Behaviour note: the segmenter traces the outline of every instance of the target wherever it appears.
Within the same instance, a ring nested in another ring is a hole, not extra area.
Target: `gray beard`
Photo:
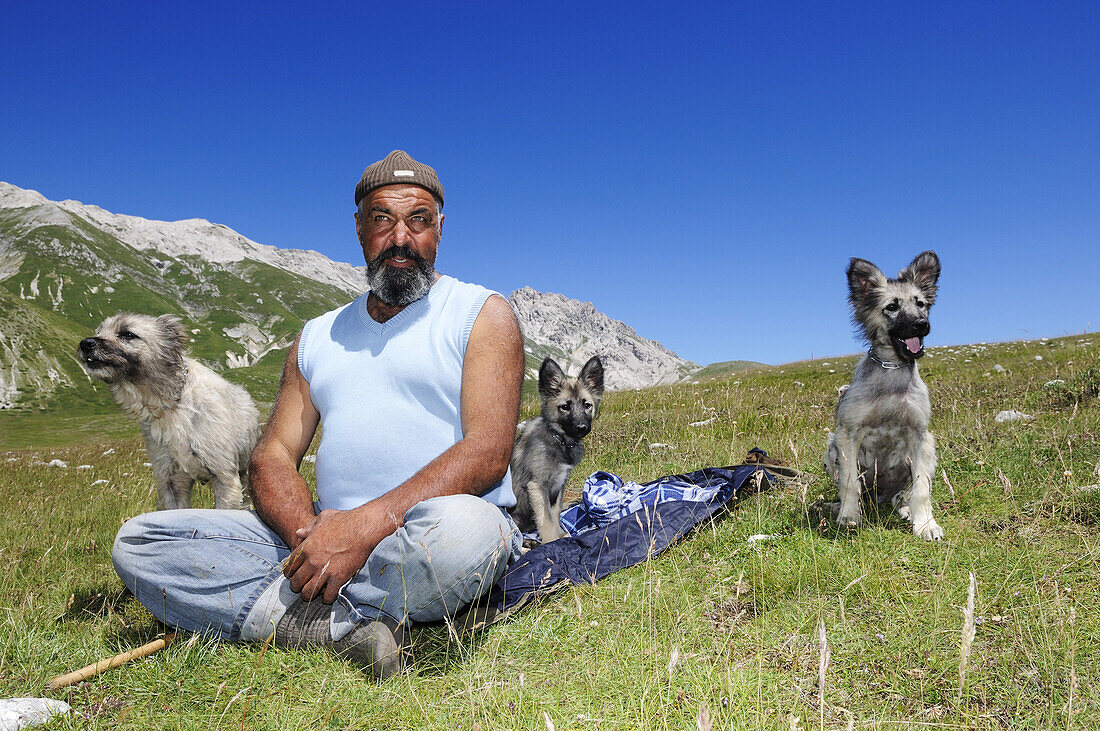
[[[368,264],[367,278],[371,291],[380,301],[392,307],[406,306],[424,297],[430,289],[435,279],[435,271],[433,266],[421,257],[412,256],[416,266],[410,269],[396,269],[385,266],[383,262],[386,257],[382,256]]]

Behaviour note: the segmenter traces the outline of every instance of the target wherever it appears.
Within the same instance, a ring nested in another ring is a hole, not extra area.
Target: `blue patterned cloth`
[[[668,476],[643,484],[628,482],[610,473],[596,472],[586,481],[583,502],[562,512],[562,524],[571,534],[559,539],[536,546],[511,565],[486,599],[488,606],[501,614],[515,611],[562,583],[585,584],[600,580],[610,574],[651,559],[688,534],[695,526],[728,508],[733,509],[745,494],[769,488],[778,478],[764,466],[748,464],[731,467],[706,468],[685,474]],[[762,473],[763,479],[752,479],[756,473]]]
[[[651,482],[641,484],[625,480],[615,474],[599,471],[590,475],[585,481],[581,501],[564,510],[560,517],[560,524],[563,531],[569,535],[576,535],[595,528],[604,527],[618,519],[647,507],[674,500],[707,503],[716,499],[722,503],[734,487],[725,475],[706,474],[692,475],[698,481],[692,481],[685,475],[667,476]]]

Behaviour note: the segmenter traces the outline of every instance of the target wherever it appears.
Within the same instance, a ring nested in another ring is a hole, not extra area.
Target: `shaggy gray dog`
[[[187,337],[179,320],[170,314],[157,317],[121,312],[101,322],[94,336],[81,340],[78,357],[89,376],[105,381],[121,409],[140,423],[158,488],[157,509],[189,508],[194,481],[210,482],[218,509],[247,508],[248,461],[259,434],[258,411],[246,389],[230,383],[186,354]]]
[[[919,375],[916,361],[924,355],[924,338],[930,333],[929,312],[937,293],[940,264],[934,251],[921,252],[895,279],[889,279],[871,262],[857,258],[851,259],[847,272],[853,319],[871,348],[858,364],[851,384],[839,400],[836,413],[837,431],[829,435],[824,463],[826,470],[838,485],[839,502],[826,506],[842,527],[854,527],[860,523],[861,495],[878,504],[891,504],[902,518],[909,520],[915,534],[926,540],[940,540],[945,533],[932,517],[930,490],[936,464],[935,440],[928,430],[931,410],[928,389]]]

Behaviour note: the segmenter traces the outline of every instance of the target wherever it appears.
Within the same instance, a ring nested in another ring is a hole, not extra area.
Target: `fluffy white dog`
[[[209,482],[214,492],[216,509],[235,509],[249,507],[247,470],[250,454],[259,436],[258,411],[246,389],[230,383],[186,354],[187,337],[180,321],[170,314],[157,317],[121,312],[101,322],[94,336],[80,341],[79,358],[88,375],[108,382],[112,395],[123,411],[140,423],[158,488],[158,509],[190,508],[194,481]]]

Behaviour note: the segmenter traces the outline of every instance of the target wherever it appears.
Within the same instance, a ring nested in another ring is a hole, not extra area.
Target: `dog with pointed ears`
[[[850,387],[842,395],[836,408],[836,431],[828,436],[824,466],[838,487],[839,502],[825,506],[842,527],[855,528],[861,521],[861,503],[864,499],[876,505],[892,505],[900,517],[909,521],[915,534],[928,541],[943,539],[944,531],[933,518],[930,493],[936,462],[934,437],[929,431],[931,409],[928,389],[920,377],[917,362],[925,353],[924,340],[930,332],[929,311],[935,300],[940,272],[940,260],[932,250],[919,254],[895,279],[888,279],[872,262],[852,257],[847,274],[854,323],[870,347],[868,353],[859,361]]]
[[[510,511],[513,518],[523,532],[537,530],[540,542],[545,543],[563,536],[559,523],[564,495],[564,487],[573,468],[580,462],[584,453],[583,438],[590,433],[592,424],[597,415],[604,388],[604,369],[599,356],[593,356],[583,366],[578,377],[569,378],[556,361],[548,357],[541,364],[538,383],[541,405],[541,415],[518,424],[510,466],[512,482],[518,504]]]

